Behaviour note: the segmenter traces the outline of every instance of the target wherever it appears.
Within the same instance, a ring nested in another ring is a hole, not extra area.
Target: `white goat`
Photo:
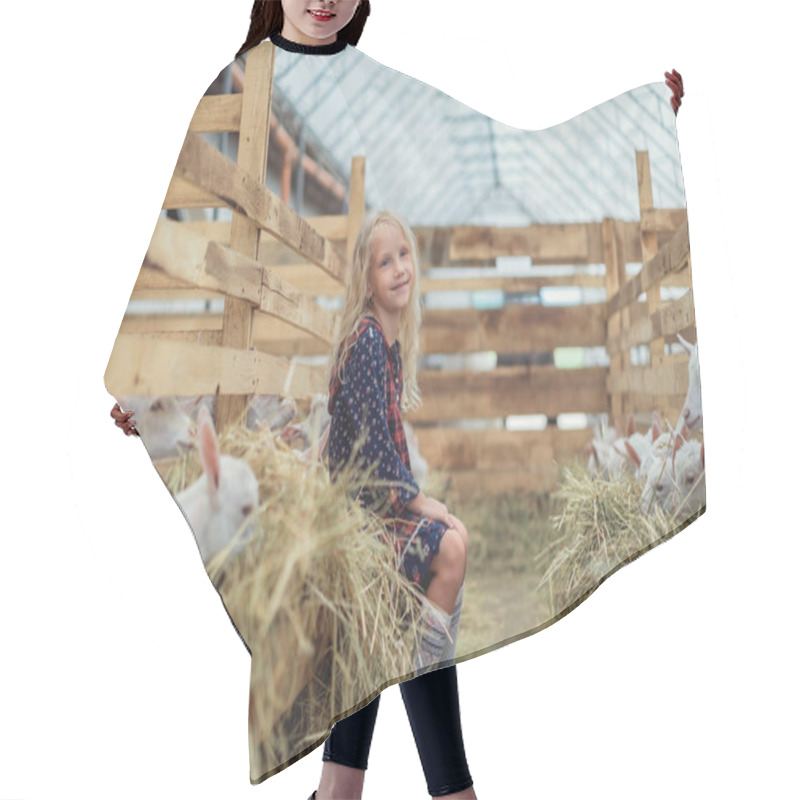
[[[653,459],[666,454],[673,439],[671,429],[667,433],[663,433],[660,418],[655,409],[652,413],[652,423],[648,433],[644,435],[636,433],[628,437],[625,445],[630,461],[635,467],[636,478],[641,481],[647,477]]]
[[[308,416],[300,423],[285,425],[279,437],[288,444],[299,441],[304,453],[310,453],[312,449],[321,442],[326,430],[330,424],[331,418],[327,410],[328,396],[318,393],[313,396]],[[320,459],[327,442],[327,436],[318,451]]]
[[[589,474],[610,478],[620,477],[625,472],[638,474],[642,462],[650,452],[652,445],[652,428],[650,436],[635,431],[635,421],[633,415],[629,414],[624,434],[619,423],[615,427],[615,438],[609,440],[609,434],[595,428],[595,437],[586,448],[589,459]]]
[[[684,516],[689,516],[705,505],[704,456],[704,444],[695,440],[688,440],[688,431],[685,424],[679,432],[670,431],[660,436],[654,447],[654,454],[648,465],[641,500],[642,511],[649,512],[656,503],[669,515],[684,511]]]
[[[258,483],[250,466],[242,459],[221,455],[211,416],[206,408],[201,407],[198,416],[198,445],[204,474],[194,483],[178,494],[175,499],[182,510],[195,536],[203,561],[207,565],[216,554],[232,541],[244,524],[258,508]],[[242,540],[252,533],[252,520]]]
[[[673,491],[675,486],[672,461],[668,454],[660,454],[652,459],[649,463],[646,475],[640,503],[641,510],[646,513],[651,513],[655,505],[659,506],[666,513],[670,512],[673,500]]]
[[[687,342],[679,333],[677,337],[680,343],[689,355],[689,386],[686,398],[681,412],[680,419],[690,431],[702,430],[703,423],[700,374],[697,345]]]
[[[278,395],[249,395],[248,400],[248,405],[246,426],[250,430],[258,430],[267,426],[270,431],[283,431],[295,417],[297,410],[295,401],[289,397],[281,399]]]
[[[682,443],[678,439],[673,454],[673,471],[675,482],[670,511],[675,512],[680,511],[685,516],[689,516],[700,510],[706,504],[704,465],[704,444],[694,440]]]
[[[151,458],[155,460],[179,455],[181,450],[186,450],[192,447],[195,434],[195,426],[188,413],[188,407],[173,396],[139,397],[119,397],[119,404],[123,411],[133,411],[135,426]]]

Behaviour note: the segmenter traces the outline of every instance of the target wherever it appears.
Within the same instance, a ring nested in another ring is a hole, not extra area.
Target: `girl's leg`
[[[453,614],[459,590],[463,584],[467,565],[467,544],[455,529],[449,528],[442,537],[439,547],[439,551],[431,562],[431,568],[435,574],[428,586],[426,593],[427,598],[448,614]]]
[[[455,644],[463,594],[463,584],[466,570],[467,554],[466,542],[455,529],[447,529],[441,539],[438,553],[431,562],[430,568],[433,575],[422,602],[421,615],[417,642],[414,655],[414,666],[418,671],[443,662],[451,662],[455,655]]]
[[[358,711],[334,724],[331,734],[324,744],[322,776],[315,800],[358,800],[361,796],[380,698],[379,694],[372,702]]]
[[[401,691],[431,797],[464,798],[475,798],[473,783],[466,760],[462,734],[456,670],[454,666],[432,671],[400,684]]]

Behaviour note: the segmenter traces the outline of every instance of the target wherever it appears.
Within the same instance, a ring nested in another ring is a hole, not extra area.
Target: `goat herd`
[[[702,413],[699,364],[696,345],[688,342],[678,334],[678,340],[689,355],[689,388],[677,425],[673,429],[667,421],[665,430],[656,411],[652,411],[652,425],[646,434],[636,433],[632,415],[628,417],[627,430],[604,431],[601,426],[595,429],[595,436],[586,447],[590,474],[613,480],[630,473],[642,484],[641,511],[648,513],[658,506],[668,515],[688,517],[705,507],[704,445],[701,440],[690,438],[692,432],[702,432]]]
[[[221,454],[213,423],[214,397],[199,397],[120,397],[121,408],[133,411],[137,429],[153,461],[174,457],[196,446],[204,472],[198,480],[174,496],[194,533],[205,565],[244,529],[245,541],[259,504],[258,480],[246,460]],[[641,510],[648,512],[658,505],[665,513],[691,515],[705,505],[704,448],[700,441],[689,438],[690,432],[703,430],[697,347],[678,337],[689,354],[689,388],[677,427],[664,429],[657,413],[653,412],[651,429],[644,435],[634,430],[633,416],[629,417],[627,430],[608,432],[597,426],[593,440],[586,446],[590,474],[612,480],[632,473],[642,484]],[[308,462],[322,461],[330,427],[326,395],[318,394],[313,397],[308,416],[301,423],[292,423],[298,411],[294,399],[268,395],[250,396],[245,424],[266,445],[274,448],[277,438],[286,444],[297,457]],[[419,486],[424,489],[428,475],[428,464],[419,452],[417,438],[408,422],[404,422],[412,469]]]
[[[119,398],[121,408],[133,411],[137,430],[151,458],[157,460],[177,457],[193,447],[197,448],[203,470],[201,478],[174,496],[195,535],[203,560],[206,565],[244,528],[243,542],[252,533],[253,513],[259,506],[259,490],[257,478],[247,460],[221,454],[213,420],[215,397],[140,396]],[[250,395],[248,402],[246,428],[257,435],[262,444],[273,448],[279,439],[303,462],[322,461],[331,427],[326,395],[318,394],[313,397],[308,416],[300,423],[292,423],[297,414],[297,407],[293,399],[269,395]],[[410,424],[404,421],[413,475],[420,488],[424,488],[428,474],[428,462],[420,455],[416,436]]]

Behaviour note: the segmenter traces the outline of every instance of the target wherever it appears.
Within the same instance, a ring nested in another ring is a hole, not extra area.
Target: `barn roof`
[[[686,207],[673,114],[666,85],[648,84],[597,106],[560,125],[533,132],[510,127],[476,111],[431,86],[378,63],[354,47],[332,58],[312,58],[277,50],[273,101],[283,124],[302,132],[304,140],[347,186],[352,155],[367,156],[366,198],[368,207],[388,206],[404,214],[413,225],[485,224],[514,226],[548,222],[596,221],[608,216],[625,219],[639,219],[635,150],[649,150],[655,207]]]

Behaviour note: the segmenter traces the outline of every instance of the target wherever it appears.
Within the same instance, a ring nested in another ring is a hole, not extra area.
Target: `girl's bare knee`
[[[440,545],[440,554],[444,546],[445,559],[446,568],[450,570],[455,576],[462,575],[465,569],[467,551],[462,536],[457,529],[452,528],[448,528],[442,538]]]
[[[461,539],[462,543],[464,547],[465,554],[468,553],[468,532],[466,528],[464,528],[463,532],[460,530],[457,531]]]

